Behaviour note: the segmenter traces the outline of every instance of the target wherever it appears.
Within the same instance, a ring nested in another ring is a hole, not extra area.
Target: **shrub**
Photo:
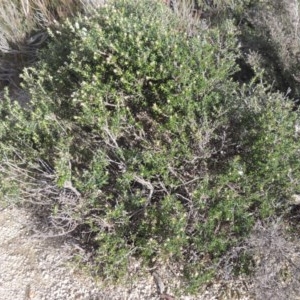
[[[21,202],[30,203],[38,211],[46,214],[59,234],[88,231],[96,250],[95,260],[99,273],[108,278],[118,278],[124,274],[131,256],[141,257],[146,265],[153,265],[157,260],[169,261],[181,266],[191,289],[196,289],[201,281],[207,280],[214,274],[217,261],[250,231],[255,221],[280,211],[289,195],[295,192],[299,170],[299,146],[294,131],[297,115],[282,95],[269,93],[263,85],[238,86],[231,78],[237,69],[235,61],[239,54],[236,45],[236,31],[228,21],[225,30],[209,29],[196,32],[191,36],[187,33],[184,23],[160,2],[123,0],[110,2],[89,17],[82,16],[73,21],[67,21],[50,34],[49,45],[40,54],[39,63],[23,72],[24,88],[30,92],[31,100],[28,106],[22,108],[7,97],[1,104],[0,147],[2,185],[0,191],[7,200],[17,199]]]

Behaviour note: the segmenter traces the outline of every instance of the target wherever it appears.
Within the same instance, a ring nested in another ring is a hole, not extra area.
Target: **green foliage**
[[[295,135],[296,114],[282,95],[269,93],[265,86],[251,84],[240,87],[231,78],[237,70],[235,61],[238,56],[235,27],[229,22],[225,22],[226,30],[211,29],[199,31],[194,37],[187,34],[181,21],[160,2],[121,0],[106,5],[93,15],[66,22],[50,34],[51,39],[47,48],[41,52],[39,63],[23,72],[24,87],[31,94],[31,103],[23,108],[7,99],[0,104],[1,119],[0,140],[1,176],[6,179],[2,193],[7,193],[7,187],[15,190],[20,178],[32,185],[19,185],[19,194],[26,200],[31,187],[31,195],[44,194],[45,177],[56,192],[43,199],[42,209],[48,208],[54,221],[60,216],[68,216],[60,225],[64,230],[67,219],[74,219],[78,230],[89,228],[97,253],[96,259],[99,274],[114,279],[125,274],[130,255],[141,257],[146,265],[159,259],[168,260],[181,265],[192,289],[213,276],[215,263],[250,231],[255,220],[281,211],[285,200],[297,189],[299,170],[299,142]],[[60,195],[70,189],[76,196],[72,203]]]

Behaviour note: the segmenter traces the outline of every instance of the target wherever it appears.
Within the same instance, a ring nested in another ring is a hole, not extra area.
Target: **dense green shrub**
[[[192,36],[185,31],[185,25],[160,1],[111,1],[94,15],[66,22],[50,34],[51,40],[35,66],[26,70],[23,75],[24,87],[31,94],[31,102],[23,108],[7,99],[1,103],[0,145],[2,194],[9,201],[13,199],[29,202],[48,214],[59,233],[80,230],[89,231],[97,253],[95,259],[101,275],[114,278],[125,273],[130,256],[140,257],[148,264],[163,259],[182,266],[192,288],[214,273],[214,264],[250,231],[255,221],[280,211],[289,195],[295,192],[299,170],[298,140],[295,134],[296,113],[291,111],[291,105],[279,94],[271,94],[262,84],[239,87],[231,78],[237,70],[235,61],[238,56],[235,28],[228,22],[223,32],[216,29],[203,30]]]

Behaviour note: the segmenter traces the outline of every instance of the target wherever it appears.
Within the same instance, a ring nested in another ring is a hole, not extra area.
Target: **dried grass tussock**
[[[257,223],[248,241],[248,246],[249,251],[253,256],[255,260],[255,268],[252,276],[253,280],[253,291],[257,300],[268,299],[299,299],[300,291],[299,283],[300,277],[300,262],[299,253],[300,245],[298,241],[289,239],[286,234],[283,223],[279,221],[277,221],[263,227],[261,223]]]
[[[59,0],[55,1],[51,0],[2,0],[0,3],[0,88],[4,86],[9,85],[15,88],[19,88],[20,82],[19,74],[22,72],[23,68],[31,65],[36,59],[37,50],[44,44],[48,36],[47,29],[55,26],[64,19],[75,16],[80,11],[90,12],[95,9],[104,4],[106,0]]]

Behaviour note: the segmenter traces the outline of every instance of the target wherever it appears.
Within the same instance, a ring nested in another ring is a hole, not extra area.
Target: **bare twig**
[[[134,180],[139,183],[143,186],[147,188],[149,190],[149,194],[147,198],[147,201],[144,206],[145,207],[149,205],[154,191],[154,188],[152,184],[148,181],[147,181],[140,177],[136,176],[134,176]]]

